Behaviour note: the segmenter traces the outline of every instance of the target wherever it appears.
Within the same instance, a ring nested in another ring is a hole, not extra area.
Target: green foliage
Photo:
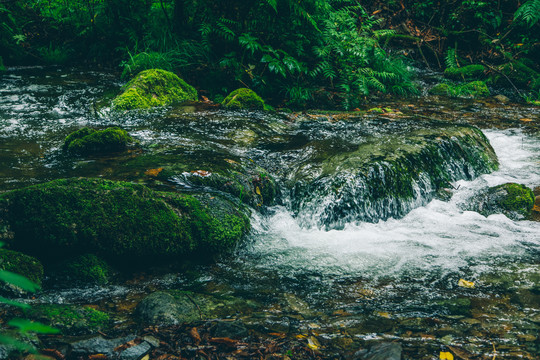
[[[462,67],[456,67],[446,68],[444,72],[445,76],[452,79],[461,80],[477,78],[482,77],[486,69],[483,65],[469,65]]]
[[[133,142],[133,138],[124,130],[117,127],[112,127],[101,130],[96,130],[86,127],[72,133],[66,137],[63,147],[64,150],[79,154],[87,154],[120,151],[125,150],[128,144]]]
[[[121,64],[123,71],[121,77],[123,79],[128,79],[139,73],[144,70],[153,69],[160,69],[168,71],[173,71],[174,69],[173,63],[167,54],[156,52],[143,52],[133,56],[129,52],[129,60]]]
[[[118,110],[144,109],[159,106],[163,106],[181,103],[188,101],[197,101],[197,91],[190,85],[171,72],[159,69],[150,69],[141,72],[123,87],[124,92],[114,99],[112,103],[113,109]]]
[[[514,15],[514,19],[518,21],[522,21],[526,23],[529,28],[530,28],[537,24],[540,20],[540,0],[530,0],[521,5],[517,10]]]

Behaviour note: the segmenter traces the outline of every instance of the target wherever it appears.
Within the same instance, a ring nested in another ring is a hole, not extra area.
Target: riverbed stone
[[[118,358],[120,360],[139,360],[143,358],[146,354],[152,350],[152,345],[145,341],[141,343],[134,346],[132,346],[126,349],[121,352]]]
[[[71,348],[72,354],[80,356],[98,354],[102,354],[106,356],[111,358],[117,354],[114,350],[115,348],[135,339],[137,337],[134,335],[129,335],[124,337],[112,339],[105,339],[101,335],[81,340],[71,343]]]
[[[123,92],[112,101],[112,109],[117,110],[146,109],[151,107],[164,106],[178,104],[189,101],[197,101],[197,91],[174,73],[159,69],[149,69],[140,72],[122,88]]]
[[[382,342],[371,346],[370,350],[364,349],[359,351],[354,354],[354,360],[401,360],[402,347],[401,344],[393,342]]]
[[[124,130],[118,127],[112,127],[100,130],[96,130],[91,128],[86,127],[72,133],[66,137],[63,147],[64,150],[81,155],[96,154],[121,151],[126,149],[129,144],[134,142],[133,138]]]
[[[470,210],[476,211],[485,216],[493,214],[503,214],[513,220],[521,220],[529,218],[535,202],[535,197],[531,189],[521,184],[511,183],[507,183],[491,187],[474,198],[469,203]]]
[[[142,185],[99,179],[62,179],[5,193],[0,196],[0,211],[6,215],[4,219],[8,224],[0,234],[0,240],[7,240],[13,248],[34,255],[42,260],[53,261],[78,254],[91,253],[101,256],[116,266],[146,265],[153,262],[171,261],[182,256],[194,255],[207,256],[232,248],[249,229],[247,210],[241,205],[215,195],[205,194],[191,194],[156,192]]]
[[[137,306],[135,313],[142,323],[149,325],[157,325],[166,326],[177,325],[185,322],[189,323],[200,319],[200,314],[195,304],[189,299],[187,295],[183,297],[177,297],[165,292],[155,292],[142,300]]]

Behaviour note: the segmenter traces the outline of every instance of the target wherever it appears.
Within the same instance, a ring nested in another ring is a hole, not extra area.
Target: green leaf
[[[0,270],[0,280],[18,287],[26,291],[34,292],[40,289],[40,286],[29,280],[24,276],[7,271],[3,270]]]
[[[1,296],[0,297],[0,303],[7,304],[5,305],[10,305],[19,307],[23,309],[27,309],[30,308],[30,305],[5,298]]]
[[[0,343],[6,345],[10,346],[14,348],[14,350],[27,351],[33,353],[35,353],[35,348],[31,345],[18,340],[12,337],[4,335],[0,335]]]
[[[7,323],[9,325],[18,328],[22,332],[32,332],[42,334],[56,334],[61,331],[57,329],[37,322],[33,322],[29,320],[23,319],[13,319]]]

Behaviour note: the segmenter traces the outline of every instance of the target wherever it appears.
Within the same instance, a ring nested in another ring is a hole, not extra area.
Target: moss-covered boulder
[[[106,284],[110,281],[111,277],[114,272],[108,263],[99,257],[93,254],[84,254],[68,260],[60,265],[58,269],[55,272],[60,278],[70,284]]]
[[[513,85],[520,87],[527,87],[533,90],[537,90],[540,89],[540,73],[531,67],[525,64],[526,61],[517,60],[512,62],[502,65],[499,72],[493,75],[492,80],[495,84],[503,86],[509,86],[509,79]]]
[[[423,128],[398,134],[398,126],[394,127],[392,133],[366,140],[354,149],[337,153],[330,152],[326,147],[325,152],[316,153],[313,149],[305,149],[311,151],[310,160],[300,167],[291,171],[290,182],[292,186],[292,206],[301,221],[309,225],[323,226],[327,228],[339,228],[350,222],[359,221],[375,222],[392,218],[400,218],[416,207],[424,205],[437,196],[439,190],[450,187],[452,182],[462,179],[472,179],[481,174],[488,173],[498,168],[497,158],[488,140],[479,129],[468,126],[456,126],[425,123]]]
[[[231,92],[223,101],[222,104],[225,108],[235,109],[263,110],[265,105],[263,99],[259,96],[252,90],[247,88],[241,88]]]
[[[159,69],[168,71],[172,71],[173,67],[171,61],[167,55],[167,54],[156,52],[143,52],[130,57],[129,60],[125,62],[123,66],[123,70],[121,76],[122,79],[128,79],[141,72],[142,71],[152,69]]]
[[[454,67],[445,69],[444,73],[445,77],[456,80],[466,80],[477,79],[483,76],[485,69],[484,65],[474,64],[473,65],[469,65],[462,67]]]
[[[4,216],[4,228],[0,235],[0,240],[8,241],[11,247],[45,260],[54,260],[86,253],[93,253],[102,257],[114,265],[133,264],[133,265],[167,261],[196,253],[208,255],[230,248],[246,233],[249,227],[249,220],[242,205],[233,203],[218,196],[157,192],[141,185],[97,179],[83,179],[62,179],[5,193],[0,196],[0,211]]]
[[[535,197],[532,190],[521,184],[511,183],[507,183],[501,185],[489,188],[484,192],[473,199],[470,203],[469,209],[476,211],[485,216],[493,214],[504,214],[509,218],[515,220],[521,220],[529,218],[535,202]]]
[[[124,130],[118,127],[112,127],[101,130],[97,130],[86,127],[72,133],[66,137],[63,147],[64,150],[79,154],[90,154],[112,152],[121,151],[126,149],[128,145],[134,141],[132,137]]]
[[[171,72],[159,69],[151,69],[142,71],[138,74],[123,87],[123,92],[112,101],[112,108],[116,110],[146,109],[152,107],[172,105],[190,101],[197,101],[197,91],[190,85]]]
[[[106,331],[111,325],[111,317],[106,313],[88,306],[48,304],[49,305],[36,305],[25,311],[25,315],[31,320],[35,320],[60,330],[65,335],[84,335],[97,333],[99,331]]]
[[[441,83],[434,86],[428,92],[433,95],[439,95],[458,98],[476,98],[488,96],[491,94],[485,82],[481,81],[474,81],[469,83],[461,84]]]
[[[15,251],[4,249],[0,249],[0,270],[9,271],[23,276],[36,284],[41,285],[43,279],[44,273],[43,267],[40,261],[33,257]]]

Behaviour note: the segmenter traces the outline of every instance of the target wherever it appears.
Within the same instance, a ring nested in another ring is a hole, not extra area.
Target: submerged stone
[[[64,150],[79,154],[86,154],[112,152],[125,150],[128,144],[133,142],[133,138],[124,130],[117,127],[112,127],[101,130],[97,130],[86,127],[72,133],[66,137],[63,147]]]
[[[503,214],[513,220],[521,220],[529,218],[535,202],[535,197],[532,190],[523,185],[514,183],[508,183],[489,188],[484,193],[480,194],[469,202],[468,209],[476,211],[485,216],[493,214]]]
[[[0,208],[7,226],[0,233],[0,239],[8,240],[12,247],[49,261],[63,257],[86,253],[93,253],[106,259],[115,265],[146,265],[152,262],[168,261],[196,253],[206,256],[233,247],[249,228],[249,221],[242,206],[216,196],[207,195],[155,192],[144,186],[125,182],[81,178],[77,179],[64,179],[16,190],[0,195]]]
[[[164,106],[178,104],[188,101],[197,101],[197,91],[190,85],[171,72],[159,69],[151,69],[142,71],[138,74],[123,87],[123,93],[116,97],[112,103],[112,108],[116,110],[146,109],[151,107]]]
[[[253,90],[246,88],[240,88],[232,92],[223,100],[222,105],[227,108],[234,109],[239,109],[260,110],[264,109],[265,104],[261,97],[256,94]]]

